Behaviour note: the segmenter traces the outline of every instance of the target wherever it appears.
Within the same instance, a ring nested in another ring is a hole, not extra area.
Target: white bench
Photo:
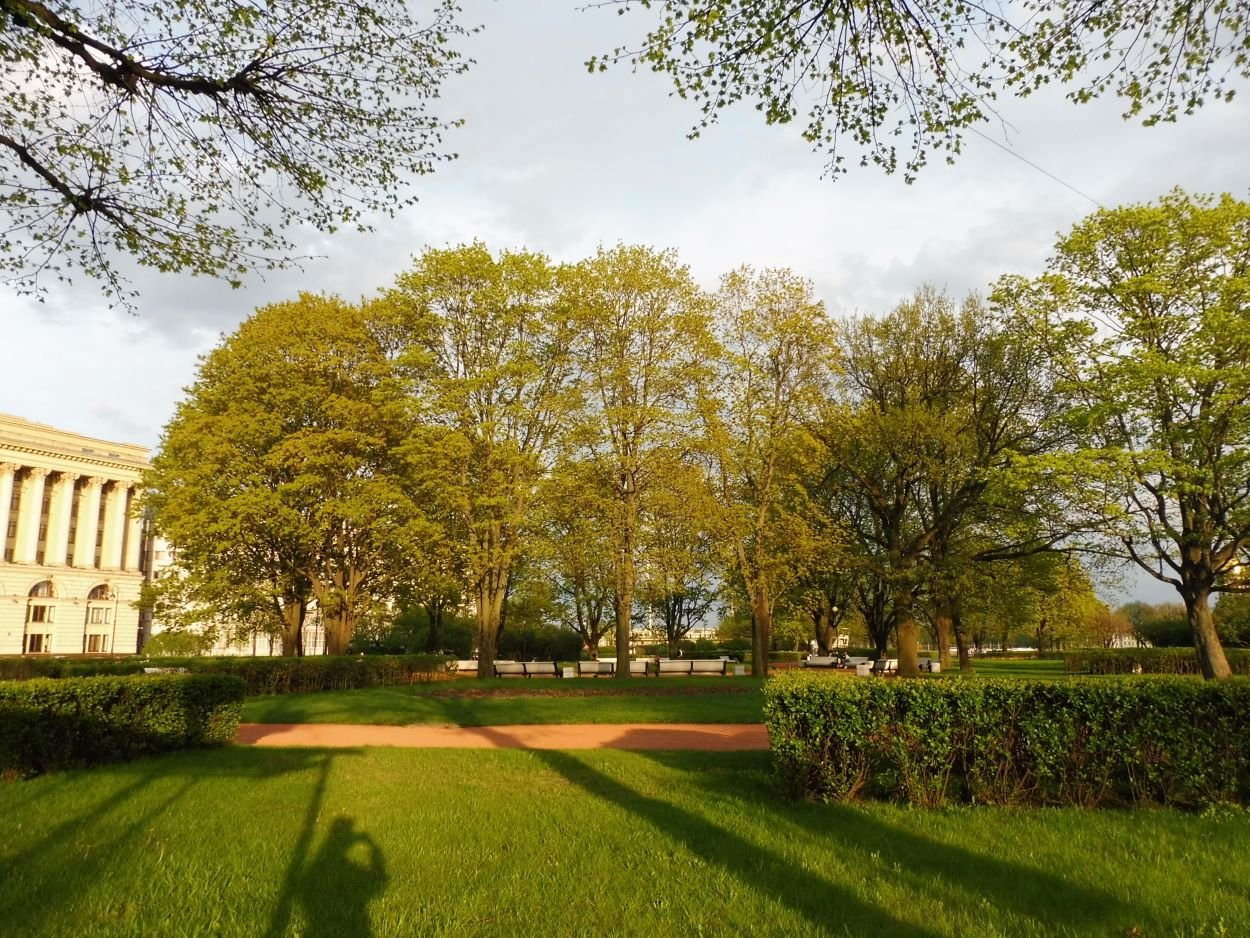
[[[478,668],[478,664],[476,660],[458,660],[449,665],[449,670],[459,673],[464,672],[476,672]]]
[[[577,666],[578,676],[614,675],[616,671],[616,659],[606,659],[593,661],[578,661]],[[647,677],[648,673],[648,661],[644,659],[630,659],[630,675]]]
[[[838,668],[841,660],[836,657],[832,656],[825,656],[809,655],[802,663],[802,667],[817,668]]]
[[[883,676],[889,674],[897,674],[897,659],[880,659],[873,663],[871,671],[875,675]]]
[[[723,675],[727,673],[730,662],[726,659],[661,659],[657,661],[657,674],[661,676],[668,674],[682,674],[686,675],[703,674],[716,674]]]
[[[533,661],[529,662],[497,661],[494,668],[495,677],[518,676],[531,677],[535,676],[558,677],[561,673],[554,661]]]

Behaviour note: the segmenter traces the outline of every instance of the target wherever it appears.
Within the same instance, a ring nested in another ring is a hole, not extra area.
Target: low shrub
[[[152,660],[134,657],[111,660],[88,659],[16,658],[0,659],[0,676],[11,681],[45,677],[55,678],[136,674],[154,666],[167,669],[183,668],[193,673],[236,676],[244,679],[247,695],[297,693],[414,683],[445,677],[448,657],[443,655],[267,657],[163,658]]]
[[[871,795],[930,807],[954,801],[973,803],[1095,806],[1126,804],[1203,805],[1216,802],[1250,803],[1250,749],[1242,744],[1250,732],[1250,681],[1203,682],[1179,678],[1113,679],[1093,681],[840,681],[793,670],[772,679],[765,685],[765,712],[775,767],[784,786],[794,796],[836,801]]]
[[[35,656],[22,656],[0,657],[0,681],[39,678],[81,677],[101,675],[121,675],[139,673],[152,663],[132,655],[121,657],[59,658]]]
[[[248,696],[339,690],[406,684],[440,679],[449,676],[446,668],[449,658],[439,655],[368,656],[359,655],[292,658],[233,658],[191,659],[189,665],[193,672],[236,676],[244,680]]]
[[[241,717],[244,683],[236,677],[205,675],[141,675],[29,680],[0,683],[0,778],[24,777],[54,770],[128,760],[145,755],[181,749],[221,745],[233,740]]]
[[[1071,674],[1088,674],[1103,675],[1140,673],[1144,674],[1195,675],[1201,673],[1195,650],[1191,648],[1099,649],[1070,652],[1063,655],[1065,670]],[[1250,675],[1250,649],[1224,649],[1233,674]]]
[[[807,657],[807,653],[798,651],[770,651],[768,656],[770,661],[775,662],[797,662],[802,660]]]

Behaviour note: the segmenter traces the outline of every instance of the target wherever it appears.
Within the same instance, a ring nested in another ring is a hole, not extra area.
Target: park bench
[[[579,661],[577,664],[577,673],[579,677],[586,676],[612,675],[615,669],[614,662],[606,661],[590,660],[592,661]]]
[[[554,661],[534,661],[528,662],[506,661],[496,661],[494,671],[496,677],[515,676],[522,676],[526,677],[539,676],[558,677],[561,673]]]
[[[882,676],[889,674],[897,674],[897,659],[880,659],[872,664],[872,674]]]
[[[540,676],[553,677],[558,677],[562,674],[555,661],[533,661],[531,662],[523,662],[524,673],[526,677]]]
[[[686,675],[701,674],[726,674],[731,663],[726,659],[659,659],[657,663],[657,674],[661,676],[668,674],[682,674]]]
[[[476,660],[468,659],[463,660],[457,660],[449,669],[458,673],[463,672],[476,672],[478,666]]]
[[[809,655],[802,663],[802,667],[817,668],[836,668],[840,666],[840,659],[834,656],[825,656]]]

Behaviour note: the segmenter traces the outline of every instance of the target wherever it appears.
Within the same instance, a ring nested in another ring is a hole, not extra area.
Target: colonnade
[[[136,486],[132,481],[11,463],[0,463],[0,560],[21,564],[36,564],[111,571],[140,571],[141,520],[131,511]]]

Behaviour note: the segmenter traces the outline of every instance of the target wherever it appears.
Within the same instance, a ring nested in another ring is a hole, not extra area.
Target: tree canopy
[[[740,102],[751,102],[769,124],[803,123],[803,138],[828,154],[831,173],[846,171],[846,141],[863,149],[862,165],[872,162],[890,174],[900,167],[910,180],[936,151],[951,159],[960,151],[964,131],[994,116],[995,99],[1003,94],[1026,95],[1051,82],[1070,85],[1069,98],[1080,103],[1111,91],[1126,101],[1127,116],[1142,115],[1147,123],[1170,121],[1211,101],[1232,98],[1232,78],[1250,76],[1250,16],[1237,0],[1166,0],[1143,4],[1128,0],[1029,0],[1016,4],[980,4],[966,0],[852,0],[609,0],[620,12],[651,11],[642,41],[589,59],[592,72],[622,62],[668,75],[678,96],[693,100],[703,112],[691,135],[715,122],[722,110]]]
[[[237,279],[247,269],[291,262],[298,248],[282,230],[298,223],[329,231],[342,226],[367,226],[369,213],[390,213],[414,200],[404,185],[450,156],[440,148],[446,122],[429,111],[444,79],[466,67],[452,45],[463,34],[454,0],[436,0],[418,17],[400,0],[227,3],[220,0],[134,0],[125,4],[88,4],[71,0],[0,0],[0,273],[25,291],[36,291],[47,274],[64,279],[77,267],[116,298],[126,291],[115,264],[127,254],[144,267]]]
[[[1211,678],[1230,674],[1208,605],[1213,592],[1244,590],[1239,571],[1250,537],[1250,312],[1250,204],[1231,198],[1191,197],[1177,190],[1154,203],[1099,211],[1079,224],[1058,243],[1047,273],[1036,279],[1004,278],[995,293],[996,302],[1020,315],[1043,338],[1053,367],[1069,388],[1075,405],[1062,417],[1079,435],[1081,445],[1064,461],[1077,464],[1086,484],[1086,505],[1105,522],[1111,548],[1155,578],[1175,587],[1185,604],[1204,673]]]

